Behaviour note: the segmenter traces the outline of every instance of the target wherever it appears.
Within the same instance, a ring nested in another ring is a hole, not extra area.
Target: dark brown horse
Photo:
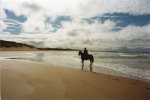
[[[84,65],[84,60],[90,60],[90,71],[92,71],[92,65],[94,61],[94,59],[93,55],[87,54],[82,53],[82,51],[79,51],[79,57],[81,55],[82,68],[83,71]]]

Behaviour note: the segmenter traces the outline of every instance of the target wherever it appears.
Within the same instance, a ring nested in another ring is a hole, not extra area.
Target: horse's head
[[[82,51],[79,51],[78,55],[81,55],[82,53]]]

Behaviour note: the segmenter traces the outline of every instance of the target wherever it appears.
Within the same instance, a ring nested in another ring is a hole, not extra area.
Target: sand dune
[[[26,44],[14,42],[12,41],[8,41],[0,40],[0,51],[33,51],[38,50],[38,49],[32,46]]]

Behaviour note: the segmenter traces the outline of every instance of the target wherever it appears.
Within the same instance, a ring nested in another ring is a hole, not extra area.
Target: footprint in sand
[[[112,80],[121,81],[118,79],[114,79]]]
[[[149,90],[150,90],[149,86],[148,88],[145,88]]]
[[[133,82],[133,84],[138,84],[135,82]]]

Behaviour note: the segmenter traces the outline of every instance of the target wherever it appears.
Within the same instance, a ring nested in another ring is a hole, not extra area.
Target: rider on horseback
[[[84,55],[87,60],[88,57],[88,51],[85,47],[84,49]]]
[[[90,71],[92,71],[92,65],[94,61],[94,59],[93,55],[89,54],[88,53],[87,49],[85,48],[84,47],[84,52],[80,51],[79,51],[78,55],[81,56],[82,67],[82,71],[84,67],[84,60],[90,60]]]

